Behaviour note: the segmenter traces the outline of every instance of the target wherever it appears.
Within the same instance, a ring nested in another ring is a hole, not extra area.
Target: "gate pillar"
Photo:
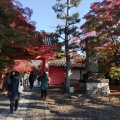
[[[42,74],[44,72],[48,72],[48,61],[45,57],[42,61]]]

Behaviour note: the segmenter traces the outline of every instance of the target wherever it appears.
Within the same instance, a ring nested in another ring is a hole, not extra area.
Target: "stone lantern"
[[[87,72],[87,76],[88,76],[86,80],[86,86],[85,84],[86,90],[86,94],[93,95],[106,95],[110,93],[109,84],[109,79],[105,79],[104,73],[100,73],[98,67],[99,69],[98,64],[99,66],[98,61],[98,59],[95,53],[91,53],[90,50],[90,44],[89,40],[91,39],[90,37],[86,39],[85,39],[84,43],[85,41],[84,49],[86,52],[86,62]]]

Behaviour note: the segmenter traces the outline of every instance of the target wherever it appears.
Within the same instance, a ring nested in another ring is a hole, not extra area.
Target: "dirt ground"
[[[78,93],[71,94],[67,94],[63,93],[63,89],[59,89],[55,88],[53,89],[49,89],[48,93],[48,97],[47,99],[49,108],[51,113],[53,117],[53,120],[120,120],[120,93],[113,93],[107,96],[89,96],[85,94],[81,94],[77,92]]]

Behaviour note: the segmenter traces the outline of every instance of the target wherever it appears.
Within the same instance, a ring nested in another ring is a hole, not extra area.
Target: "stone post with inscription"
[[[88,62],[89,60],[88,67],[88,78],[86,82],[86,94],[93,95],[106,95],[110,93],[109,86],[109,79],[105,79],[105,77],[103,73],[99,73],[99,69],[98,69],[99,67],[98,60],[95,56],[91,55],[91,57],[89,54]]]

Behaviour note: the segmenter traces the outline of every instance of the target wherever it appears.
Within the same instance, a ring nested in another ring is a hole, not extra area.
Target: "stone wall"
[[[86,82],[86,94],[93,95],[106,95],[110,94],[109,83],[109,79],[99,79],[97,80],[90,80]]]

